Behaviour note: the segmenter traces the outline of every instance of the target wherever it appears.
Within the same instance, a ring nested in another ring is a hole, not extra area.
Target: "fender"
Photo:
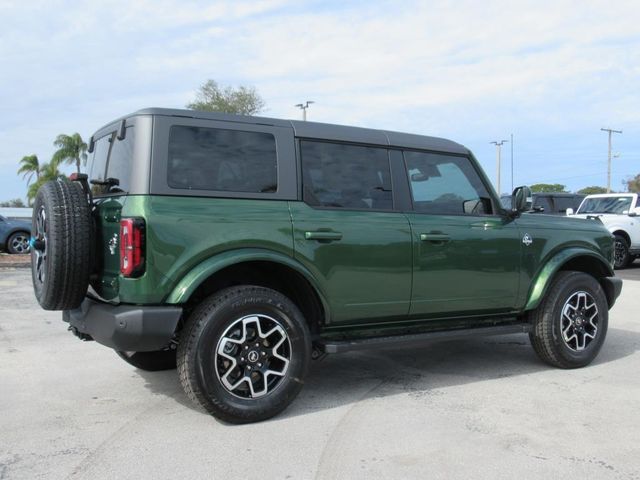
[[[326,315],[329,315],[329,305],[323,292],[310,272],[301,264],[291,257],[275,251],[255,248],[242,248],[244,249],[229,250],[206,259],[191,270],[181,279],[168,296],[165,303],[172,304],[180,304],[186,302],[196,289],[208,278],[215,273],[229,266],[250,261],[268,261],[284,265],[294,270],[305,278],[316,292],[321,301]]]
[[[538,306],[554,276],[561,268],[565,264],[573,258],[587,256],[597,260],[602,267],[607,272],[607,276],[614,276],[613,269],[603,256],[591,250],[579,247],[570,247],[562,250],[549,259],[545,264],[538,272],[533,281],[527,299],[525,310],[530,310],[534,309]]]

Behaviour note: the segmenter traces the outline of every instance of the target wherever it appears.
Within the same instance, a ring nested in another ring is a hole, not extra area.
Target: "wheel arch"
[[[629,234],[624,229],[620,228],[616,228],[611,231],[612,235],[617,235],[622,236],[626,240],[628,245],[630,246],[631,244],[631,239]]]
[[[611,307],[615,301],[615,294],[603,280],[606,277],[614,276],[614,272],[612,266],[600,255],[595,252],[581,248],[571,248],[559,252],[547,261],[536,275],[528,294],[525,310],[532,310],[536,308],[544,297],[551,283],[558,272],[570,270],[575,271],[580,271],[591,275],[599,281],[605,292],[609,306]]]
[[[320,287],[306,268],[292,258],[278,252],[260,249],[239,249],[222,253],[206,259],[191,270],[180,280],[165,300],[168,304],[184,304],[186,312],[209,295],[223,288],[242,284],[257,285],[277,290],[292,300],[300,309],[307,320],[312,334],[317,332],[321,325],[328,323],[330,316],[329,305]]]

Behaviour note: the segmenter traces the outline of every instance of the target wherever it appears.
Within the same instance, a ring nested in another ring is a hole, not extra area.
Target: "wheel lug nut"
[[[263,356],[266,356],[266,352],[262,351],[264,352],[261,352],[262,357]]]
[[[251,366],[249,365],[248,364],[246,368],[248,369],[246,370],[251,370]]]
[[[257,363],[258,367],[262,367],[262,363],[258,363],[258,365]]]
[[[255,347],[259,347],[259,343],[255,343]]]
[[[246,345],[244,347],[245,350],[248,350],[249,347]]]
[[[240,357],[240,360],[243,361],[245,360],[244,357]]]

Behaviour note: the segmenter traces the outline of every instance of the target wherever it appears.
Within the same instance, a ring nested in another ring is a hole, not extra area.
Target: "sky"
[[[0,0],[0,201],[26,196],[26,181],[15,174],[21,157],[34,153],[46,163],[54,152],[53,141],[58,134],[79,132],[85,139],[108,121],[145,107],[183,108],[208,78],[224,85],[255,87],[267,104],[263,116],[299,119],[302,113],[293,105],[308,100],[316,101],[308,110],[308,120],[440,136],[459,142],[472,150],[492,180],[496,178],[496,147],[489,142],[513,138],[514,184],[562,183],[571,191],[590,185],[607,186],[607,136],[602,127],[624,131],[613,137],[612,189],[623,190],[623,179],[640,173],[640,1],[566,1],[344,1],[258,0],[254,1],[120,0],[87,2]],[[502,149],[502,193],[511,191],[511,145],[507,142]]]

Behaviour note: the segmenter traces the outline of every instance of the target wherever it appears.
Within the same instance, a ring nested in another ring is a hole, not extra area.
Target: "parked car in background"
[[[567,215],[582,218],[597,216],[607,228],[615,237],[615,258],[614,268],[624,268],[630,265],[640,254],[640,209],[638,202],[638,194],[632,193],[624,194],[597,194],[586,196],[575,213],[571,210],[567,211]]]
[[[29,243],[31,227],[31,222],[22,220],[14,220],[0,215],[0,247],[9,253],[16,254],[23,254],[29,252]]]
[[[569,193],[553,192],[555,193],[534,193],[532,196],[532,204],[528,213],[542,213],[550,215],[565,215],[569,208],[576,210],[586,195]],[[501,195],[501,203],[504,208],[508,209],[512,208],[511,201],[512,195]]]

